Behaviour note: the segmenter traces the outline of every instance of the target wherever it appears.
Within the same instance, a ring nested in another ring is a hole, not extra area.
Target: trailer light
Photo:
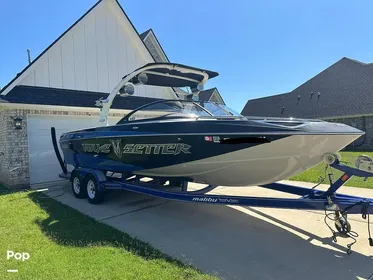
[[[344,183],[345,182],[349,179],[349,176],[346,174],[345,173],[341,179]]]

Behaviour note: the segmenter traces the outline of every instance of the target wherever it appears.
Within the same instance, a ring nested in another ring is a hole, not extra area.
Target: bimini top
[[[134,84],[143,84],[155,86],[180,87],[196,87],[200,83],[204,84],[207,80],[218,76],[218,73],[213,71],[202,69],[197,68],[180,64],[170,63],[149,63],[137,69],[131,73],[123,77],[124,79],[134,73],[138,73],[128,81]]]

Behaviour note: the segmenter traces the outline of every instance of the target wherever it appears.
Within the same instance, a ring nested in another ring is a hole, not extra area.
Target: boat
[[[135,175],[156,178],[167,178],[174,181],[178,180],[223,186],[242,186],[270,184],[297,174],[316,165],[342,149],[365,133],[348,125],[320,120],[308,119],[261,117],[245,117],[224,105],[212,102],[203,102],[198,100],[198,94],[209,79],[216,77],[218,73],[211,71],[174,63],[150,63],[125,76],[105,99],[98,100],[96,104],[100,109],[100,119],[102,126],[64,133],[60,138],[59,143],[64,156],[64,165],[79,168],[89,168],[106,172],[117,173],[126,178]],[[158,100],[137,108],[125,116],[115,125],[107,125],[109,111],[114,98],[126,98],[134,93],[136,87],[141,85],[171,87],[190,87],[190,94],[185,99]]]

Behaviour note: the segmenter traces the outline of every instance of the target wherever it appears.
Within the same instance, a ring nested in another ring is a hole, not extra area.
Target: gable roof
[[[255,99],[249,100],[242,111],[242,115],[249,116],[289,117],[306,118],[328,118],[369,114],[373,114],[373,63],[364,63],[344,57],[292,91],[287,93]]]
[[[144,40],[149,33],[150,33],[152,29],[149,29],[139,35],[142,40]]]
[[[147,47],[154,60],[157,62],[169,62],[169,59],[166,54],[164,50],[159,42],[157,37],[152,29],[151,28],[139,35],[142,40]]]
[[[107,97],[107,93],[72,90],[54,88],[17,85],[7,95],[3,97],[4,102],[8,103],[27,104],[62,106],[76,107],[99,108],[95,106],[95,101]],[[113,109],[133,110],[141,106],[161,99],[137,96],[128,96],[124,98],[119,96],[115,98],[111,107]]]
[[[217,98],[221,100],[222,104],[226,104],[225,103],[218,90],[215,86],[214,88],[207,89],[199,92],[199,100],[204,101],[210,101],[214,94],[217,94]]]
[[[0,94],[1,94],[14,82],[28,69],[38,61],[44,54],[45,53],[63,37],[67,33],[75,26],[92,10],[103,0],[100,0],[94,5],[76,21],[66,30],[54,41],[42,52],[24,68],[18,73],[16,75],[13,79],[0,90]]]
[[[21,81],[25,78],[26,72],[27,70],[32,68],[40,59],[50,49],[64,38],[67,33],[71,30],[89,14],[93,10],[102,2],[108,1],[107,3],[114,3],[120,8],[121,12],[124,16],[124,17],[128,22],[132,29],[136,37],[138,37],[140,44],[144,46],[144,48],[149,55],[150,59],[155,61],[150,51],[143,40],[141,39],[139,34],[133,24],[130,20],[117,0],[110,0],[110,2],[108,0],[100,0],[94,5],[83,15],[64,32],[53,42],[40,54],[29,64],[20,72],[6,85],[0,90],[0,95],[5,95],[15,86]]]

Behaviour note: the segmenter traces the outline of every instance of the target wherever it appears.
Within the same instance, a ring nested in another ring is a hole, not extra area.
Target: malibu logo
[[[218,202],[218,199],[214,198],[200,197],[195,197],[191,200],[193,201],[200,202],[206,202],[213,203]]]
[[[194,197],[193,196],[192,201],[198,202],[213,203],[231,204],[239,204],[239,200],[235,199],[216,198],[214,198],[198,197]]]

